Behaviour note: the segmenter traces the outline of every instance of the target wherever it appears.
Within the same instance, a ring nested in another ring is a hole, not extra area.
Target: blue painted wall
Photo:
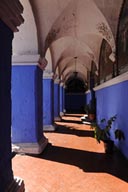
[[[125,139],[126,140],[122,141],[115,140],[113,133],[112,131],[111,133],[112,135],[111,136],[115,141],[115,145],[121,150],[124,155],[128,158],[128,81],[126,81],[109,87],[104,88],[100,90],[96,91],[97,109],[97,119],[99,120],[103,118],[109,119],[112,116],[116,114],[117,114],[117,118],[113,125],[113,128],[117,128],[122,129],[125,135]]]
[[[40,140],[42,136],[42,84],[42,72],[37,66],[33,65],[25,66],[13,66],[12,69],[12,142],[15,143],[25,143],[36,142]]]
[[[66,111],[76,112],[80,112],[84,107],[86,103],[86,95],[84,94],[75,94],[71,93],[73,94],[65,94],[65,107]]]
[[[52,95],[53,93],[52,94],[53,90],[53,80],[51,79],[43,79],[43,125],[52,125],[53,123],[53,101],[54,103]]]

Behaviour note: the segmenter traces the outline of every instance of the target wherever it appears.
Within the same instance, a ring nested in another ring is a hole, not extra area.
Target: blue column
[[[64,115],[63,110],[63,83],[60,83],[60,116],[63,116]]]
[[[89,103],[91,99],[91,91],[90,90],[86,92],[86,104],[90,104]]]
[[[20,151],[18,152],[31,153],[37,154],[41,153],[47,144],[47,139],[43,136],[42,125],[42,74],[42,70],[36,65],[38,64],[27,64],[21,65],[20,63],[16,65],[13,65],[12,72],[12,140],[13,144],[14,144],[20,148],[13,149]]]
[[[1,21],[0,22],[0,191],[2,192],[6,191],[7,186],[9,186],[13,180],[13,175],[11,161],[11,64],[12,44],[13,35],[12,31]]]
[[[60,95],[59,90],[59,80],[58,79],[54,81],[54,120],[56,121],[60,121],[61,120],[60,115],[60,97],[59,93]]]
[[[53,84],[54,86],[52,76],[51,74],[51,77],[44,73],[43,76],[43,130],[46,131],[54,131],[55,129],[54,124],[53,126],[54,122],[54,112],[53,110],[54,108],[53,103],[54,105],[53,94],[53,87],[54,89]]]
[[[65,84],[63,87],[63,113],[67,112],[66,111],[65,106]]]

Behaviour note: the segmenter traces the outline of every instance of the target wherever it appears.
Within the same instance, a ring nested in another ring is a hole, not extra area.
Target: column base
[[[53,125],[43,125],[43,130],[44,132],[51,131],[55,131],[55,126]]]
[[[25,192],[25,187],[24,182],[21,178],[17,177],[15,177],[11,184],[5,192],[15,192],[13,191],[18,192]]]
[[[65,115],[64,114],[63,112],[60,112],[60,115],[61,117]]]
[[[56,117],[55,116],[54,121],[56,121],[60,122],[61,121],[61,117]]]
[[[42,153],[48,143],[48,139],[44,137],[37,143],[17,143],[12,145],[12,151],[19,153],[36,154],[38,154]]]

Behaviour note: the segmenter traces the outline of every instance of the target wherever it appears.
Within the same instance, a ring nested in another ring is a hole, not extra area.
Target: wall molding
[[[123,82],[128,80],[128,72],[125,73],[120,75],[112,79],[105,82],[98,86],[92,89],[96,91],[110,86]]]

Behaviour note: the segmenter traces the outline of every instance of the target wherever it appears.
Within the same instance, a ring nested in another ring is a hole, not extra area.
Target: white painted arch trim
[[[120,75],[106,82],[105,82],[98,86],[94,88],[92,88],[96,91],[110,86],[123,82],[128,80],[128,72],[125,73]]]

